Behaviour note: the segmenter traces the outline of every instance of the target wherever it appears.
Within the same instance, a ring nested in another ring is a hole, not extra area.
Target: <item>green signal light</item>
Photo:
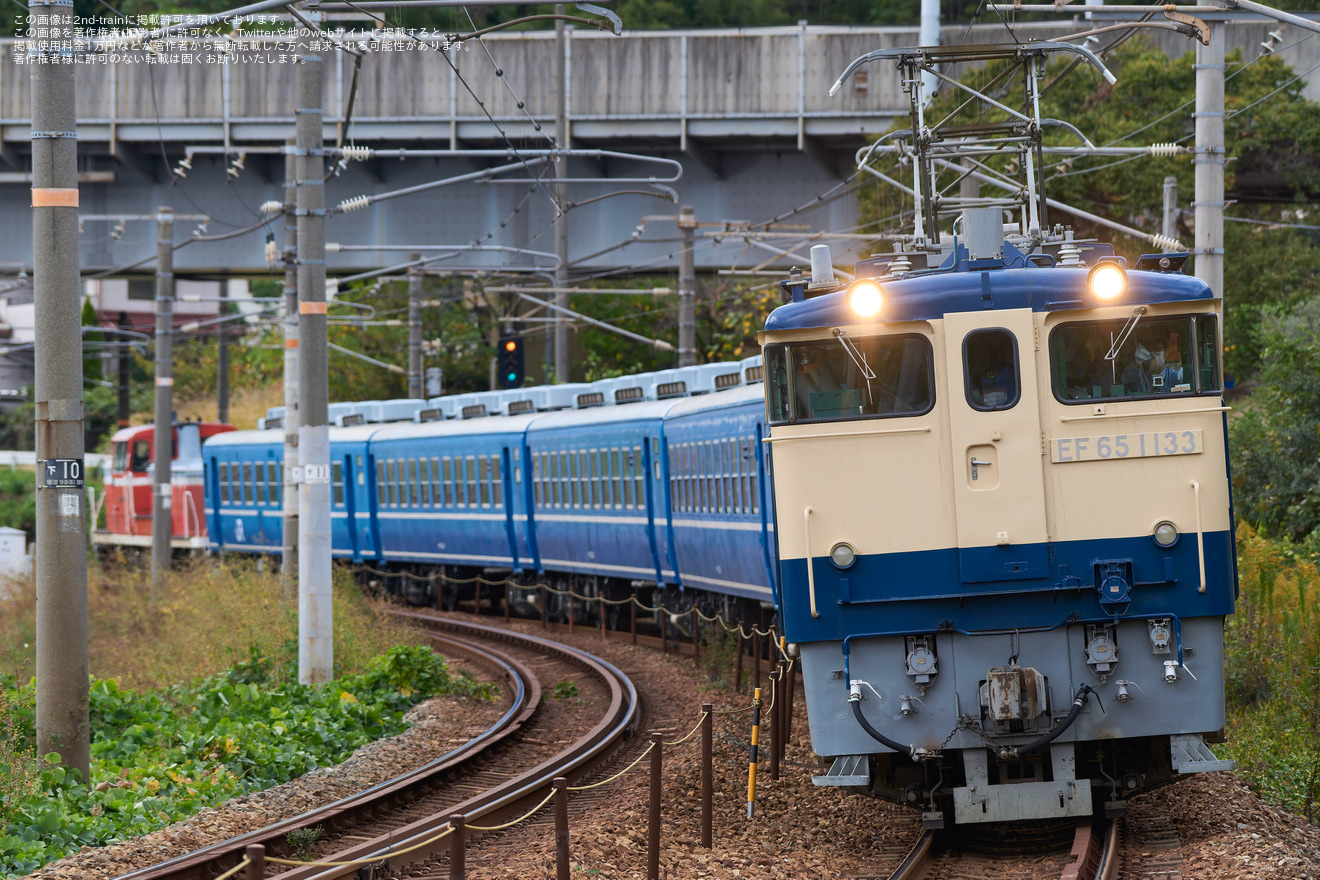
[[[512,372],[507,374],[507,381],[515,381],[517,378],[517,374]]]

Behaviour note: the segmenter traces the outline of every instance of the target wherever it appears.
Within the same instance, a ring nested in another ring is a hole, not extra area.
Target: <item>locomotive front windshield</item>
[[[765,350],[768,416],[772,424],[918,415],[929,411],[933,404],[933,350],[928,338],[914,334],[851,338],[845,334],[835,339],[771,346]]]
[[[1148,319],[1137,313],[1129,320],[1068,324],[1056,328],[1050,339],[1054,393],[1062,402],[1143,398],[1220,392],[1220,358],[1216,317],[1209,315]]]

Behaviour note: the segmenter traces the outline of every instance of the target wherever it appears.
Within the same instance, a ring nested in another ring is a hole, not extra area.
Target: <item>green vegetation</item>
[[[254,648],[250,660],[222,673],[188,685],[137,694],[122,690],[114,679],[95,679],[91,688],[92,768],[90,787],[49,760],[40,765],[38,785],[27,786],[20,770],[9,824],[0,837],[0,874],[24,873],[86,845],[99,845],[150,832],[241,793],[268,788],[301,775],[318,766],[340,762],[366,742],[403,731],[403,712],[424,698],[437,693],[461,693],[489,699],[493,688],[450,676],[443,659],[421,646],[400,646],[369,663],[365,671],[319,687],[301,685],[281,674]],[[0,687],[13,694],[22,737],[32,739],[33,683],[18,687],[13,676],[0,676]]]
[[[39,761],[34,748],[33,603],[30,585],[11,598],[0,598],[0,776],[0,877],[22,874],[79,848],[147,833],[235,795],[276,785],[320,766],[337,763],[367,741],[401,732],[405,710],[431,694],[450,693],[490,699],[493,688],[451,675],[444,661],[423,645],[419,631],[393,623],[368,607],[345,572],[336,573],[336,680],[319,688],[297,684],[296,609],[281,599],[278,576],[257,571],[252,564],[222,565],[203,563],[176,570],[154,610],[146,597],[145,574],[120,570],[94,572],[90,587],[92,772],[90,784],[73,778],[52,760]]]
[[[1320,578],[1313,554],[1300,551],[1290,542],[1268,540],[1244,523],[1238,530],[1238,554],[1241,591],[1236,614],[1229,619],[1226,640],[1227,695],[1230,715],[1228,742],[1215,750],[1237,761],[1240,771],[1267,801],[1280,804],[1314,822],[1320,817]]]

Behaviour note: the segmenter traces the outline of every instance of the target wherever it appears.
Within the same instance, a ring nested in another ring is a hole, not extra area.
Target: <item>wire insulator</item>
[[[277,250],[275,242],[272,240],[268,240],[265,244],[265,257],[267,265],[270,266],[274,265],[277,259]]]
[[[190,321],[180,325],[180,331],[186,333],[195,332],[200,329],[200,322],[196,321]]]
[[[327,301],[334,299],[337,295],[338,291],[339,281],[337,278],[327,277],[325,283],[325,296]]]
[[[1148,149],[1152,157],[1171,157],[1186,151],[1184,148],[1175,143],[1158,143],[1150,145]]]
[[[283,202],[276,200],[269,200],[261,204],[259,209],[261,214],[268,216],[280,213],[284,210],[284,206]]]
[[[367,207],[371,202],[371,196],[363,195],[341,201],[338,209],[342,212],[347,213]]]
[[[1160,248],[1166,253],[1173,252],[1181,252],[1187,250],[1182,243],[1175,239],[1166,237],[1160,234],[1153,234],[1148,237],[1152,244]]]
[[[339,253],[341,249],[341,244],[337,242],[325,242],[325,253]]]
[[[347,146],[340,149],[340,155],[345,159],[355,161],[365,161],[372,157],[373,151],[371,147],[365,146]]]

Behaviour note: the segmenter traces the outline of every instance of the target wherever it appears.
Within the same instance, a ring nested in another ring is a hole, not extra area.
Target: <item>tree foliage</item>
[[[1288,312],[1273,311],[1262,324],[1263,355],[1259,386],[1253,395],[1251,408],[1233,425],[1231,436],[1234,499],[1240,516],[1275,536],[1304,541],[1320,522],[1320,397],[1315,389],[1320,388],[1320,300],[1310,299]]]

